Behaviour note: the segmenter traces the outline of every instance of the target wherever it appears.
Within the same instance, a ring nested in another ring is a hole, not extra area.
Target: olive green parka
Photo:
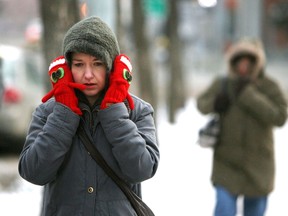
[[[265,55],[261,44],[257,41],[240,41],[227,51],[228,73],[228,77],[225,89],[227,92],[231,101],[230,108],[221,117],[222,121],[220,138],[214,149],[213,163],[211,180],[213,184],[223,186],[231,192],[237,195],[256,196],[264,196],[269,194],[274,188],[275,167],[273,133],[274,126],[283,126],[287,118],[287,102],[277,83],[264,73],[265,61]],[[255,55],[256,61],[254,69],[250,76],[252,81],[244,88],[238,96],[234,94],[236,75],[230,62],[232,58],[240,53],[249,53]],[[197,99],[197,107],[202,114],[210,114],[214,112],[214,104],[215,98],[221,88],[222,82],[222,78],[216,78],[206,91],[199,95]]]

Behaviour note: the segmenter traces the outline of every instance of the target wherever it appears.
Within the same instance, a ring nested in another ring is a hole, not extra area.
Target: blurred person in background
[[[264,216],[268,201],[268,196],[272,191],[274,187],[275,168],[273,130],[275,126],[283,126],[287,118],[287,102],[277,82],[270,77],[265,72],[265,66],[266,62],[264,50],[260,40],[244,38],[231,46],[226,53],[228,69],[226,88],[221,88],[223,77],[215,79],[212,83],[205,91],[201,93],[197,99],[197,107],[202,114],[219,113],[221,121],[221,130],[218,142],[214,148],[213,163],[211,180],[216,192],[216,204],[214,212],[214,216],[235,216],[237,212],[236,204],[239,196],[244,196],[243,211],[244,216]]]
[[[136,214],[134,210],[122,191],[95,161],[91,158],[77,134],[77,128],[81,125],[109,165],[133,190],[141,198],[141,182],[153,177],[157,170],[159,159],[159,153],[153,116],[153,109],[151,105],[128,92],[131,79],[131,65],[129,57],[120,53],[117,40],[108,25],[97,17],[89,17],[73,25],[66,33],[63,43],[63,54],[65,58],[58,57],[51,63],[49,74],[55,83],[62,78],[61,70],[56,70],[59,64],[70,69],[76,85],[81,86],[81,90],[68,88],[67,85],[59,89],[53,83],[54,93],[54,98],[45,102],[51,95],[47,94],[43,99],[45,103],[40,104],[34,112],[23,149],[20,155],[19,164],[19,172],[22,177],[33,184],[44,185],[43,205],[41,215],[49,216],[80,215],[86,216],[103,215],[119,215],[131,216]],[[64,76],[68,76],[66,68]]]

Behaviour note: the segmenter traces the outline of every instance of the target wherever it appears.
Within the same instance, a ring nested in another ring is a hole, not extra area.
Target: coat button
[[[93,187],[88,187],[88,191],[87,189],[88,193],[91,193],[89,194],[93,193],[94,190]]]

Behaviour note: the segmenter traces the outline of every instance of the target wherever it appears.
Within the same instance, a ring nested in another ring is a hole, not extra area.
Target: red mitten
[[[80,90],[84,90],[86,87],[85,85],[74,83],[72,73],[65,60],[64,56],[59,56],[50,64],[48,73],[53,87],[51,91],[46,94],[42,99],[43,104],[45,102],[53,96],[54,96],[56,101],[61,103],[69,107],[74,112],[77,114],[82,115],[82,113],[78,106],[78,99],[75,94],[74,89],[75,88]]]
[[[121,54],[117,56],[116,57],[113,64],[113,69],[110,75],[109,82],[109,87],[107,91],[101,104],[101,109],[106,109],[109,104],[123,102],[126,98],[128,102],[130,109],[134,109],[134,103],[132,98],[128,92],[129,87],[132,80],[132,65],[131,65],[129,57],[125,55]]]

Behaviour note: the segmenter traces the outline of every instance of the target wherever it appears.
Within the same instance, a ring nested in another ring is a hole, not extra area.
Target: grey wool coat
[[[83,113],[81,117],[75,114],[68,108],[52,99],[38,107],[34,112],[24,147],[19,159],[19,173],[26,180],[37,185],[44,185],[43,202],[41,216],[98,216],[137,215],[125,196],[115,183],[105,173],[89,155],[76,132],[80,121],[84,122],[86,131],[110,166],[137,194],[141,197],[141,182],[153,177],[157,169],[159,160],[159,153],[153,116],[153,108],[147,103],[133,95],[135,107],[129,114],[124,103],[117,103],[104,110],[99,110],[99,105],[91,108],[81,101],[79,105]]]
[[[275,168],[274,151],[273,128],[276,126],[283,126],[287,118],[287,102],[279,86],[274,80],[263,73],[263,69],[265,60],[262,49],[249,43],[240,43],[233,48],[227,55],[228,65],[231,58],[235,55],[242,52],[249,52],[256,56],[256,65],[255,69],[251,75],[251,81],[237,97],[234,93],[235,86],[235,74],[230,64],[229,67],[226,90],[231,100],[231,104],[228,110],[221,116],[222,120],[221,132],[219,140],[214,150],[212,173],[211,179],[213,184],[223,186],[231,192],[237,195],[241,194],[248,196],[263,196],[267,195],[273,190],[274,186]],[[222,83],[220,78],[216,78],[212,83],[197,99],[197,106],[200,112],[204,114],[214,113],[214,104],[215,98],[221,88]]]

